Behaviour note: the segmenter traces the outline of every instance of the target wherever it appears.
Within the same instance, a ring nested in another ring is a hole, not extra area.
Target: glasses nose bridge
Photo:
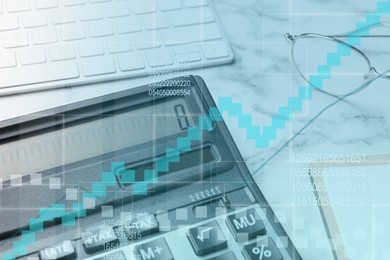
[[[286,40],[290,43],[294,42],[296,39],[297,38],[289,33],[285,33],[284,36]]]

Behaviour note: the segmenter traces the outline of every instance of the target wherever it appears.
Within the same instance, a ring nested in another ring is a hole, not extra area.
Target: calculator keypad
[[[278,238],[275,231],[266,217],[266,212],[257,205],[247,207],[231,208],[231,212],[222,211],[212,218],[205,219],[189,226],[184,224],[173,230],[166,230],[166,224],[162,215],[141,214],[129,221],[124,221],[112,226],[92,227],[82,234],[80,239],[73,241],[67,240],[39,251],[39,258],[34,260],[64,259],[69,260],[77,259],[100,260],[128,260],[132,259],[143,260],[181,260],[184,255],[186,260],[197,260],[201,259],[214,260],[291,260],[283,243],[283,237],[278,242],[278,247],[275,242]],[[142,233],[142,241],[138,241],[127,236],[131,233]]]

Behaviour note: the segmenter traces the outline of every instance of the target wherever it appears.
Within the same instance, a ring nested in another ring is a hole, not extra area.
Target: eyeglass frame
[[[316,86],[307,79],[299,68],[294,55],[295,46],[297,41],[302,38],[318,38],[333,41],[348,47],[356,52],[362,56],[368,65],[369,69],[363,76],[363,83],[367,82],[371,79],[375,77],[379,77],[390,80],[390,75],[383,73],[378,72],[374,66],[372,66],[371,62],[367,55],[362,51],[353,45],[341,40],[337,39],[338,38],[358,37],[359,38],[373,38],[390,37],[390,35],[356,35],[355,33],[366,30],[372,28],[381,26],[390,27],[390,23],[380,22],[378,23],[372,24],[364,27],[357,30],[352,31],[344,35],[327,35],[315,33],[305,33],[298,35],[293,35],[287,32],[284,36],[291,46],[290,54],[292,61],[296,69],[300,75],[303,79],[317,90],[325,94],[338,98],[345,96],[343,95],[337,95],[323,90]],[[357,92],[353,94],[355,94],[359,92],[364,89],[361,89]]]

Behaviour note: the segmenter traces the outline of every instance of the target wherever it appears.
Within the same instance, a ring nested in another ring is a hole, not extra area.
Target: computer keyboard
[[[9,94],[42,89],[68,86],[148,75],[158,70],[184,70],[226,63],[233,60],[233,56],[211,3],[207,0],[33,0],[0,0],[0,94]]]

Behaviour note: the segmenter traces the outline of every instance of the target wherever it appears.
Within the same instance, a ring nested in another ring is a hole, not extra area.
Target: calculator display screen
[[[175,98],[177,97],[154,102],[117,112],[113,115],[103,115],[83,123],[67,125],[60,129],[53,129],[44,133],[1,144],[0,149],[0,177],[3,181],[22,175],[39,172],[56,167],[137,145],[182,132],[195,125],[195,121],[189,113],[189,108],[184,98]]]

